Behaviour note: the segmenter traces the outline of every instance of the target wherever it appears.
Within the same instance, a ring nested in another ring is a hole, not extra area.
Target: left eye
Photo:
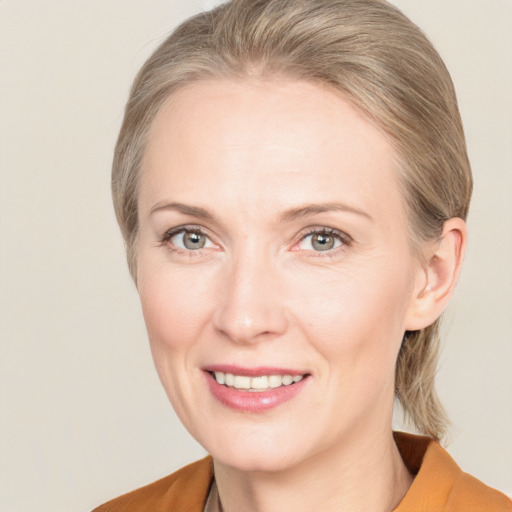
[[[214,245],[208,237],[204,234],[200,232],[196,231],[187,231],[183,230],[175,234],[169,238],[170,242],[177,248],[186,250],[191,251],[197,250],[205,248],[213,247]]]
[[[305,236],[298,245],[299,250],[312,250],[317,252],[328,251],[341,246],[344,242],[341,237],[341,236],[334,233],[326,232],[317,232]]]

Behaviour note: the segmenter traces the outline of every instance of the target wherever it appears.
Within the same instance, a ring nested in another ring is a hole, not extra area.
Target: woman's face
[[[318,85],[295,81],[234,82],[222,80],[192,84],[175,93],[154,121],[143,164],[139,201],[140,233],[138,241],[138,289],[157,371],[175,410],[188,430],[219,462],[244,470],[278,470],[344,447],[356,439],[391,429],[395,362],[415,296],[424,284],[423,273],[411,252],[403,200],[396,171],[395,154],[386,137],[340,95]]]

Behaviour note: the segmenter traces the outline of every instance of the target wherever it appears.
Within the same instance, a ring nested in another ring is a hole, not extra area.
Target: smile
[[[304,390],[312,380],[310,373],[302,373],[298,370],[259,367],[250,369],[227,365],[211,366],[203,369],[207,386],[213,398],[228,408],[245,413],[263,413],[292,400]]]
[[[269,375],[253,376],[239,375],[217,371],[210,373],[217,383],[231,388],[253,392],[261,392],[290,385],[301,381],[306,375]]]

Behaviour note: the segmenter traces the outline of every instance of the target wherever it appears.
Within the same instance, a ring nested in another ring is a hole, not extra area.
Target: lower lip
[[[289,385],[271,389],[267,391],[259,391],[251,392],[228,387],[220,384],[206,371],[206,377],[210,391],[217,400],[224,405],[232,409],[243,412],[256,413],[265,412],[291,400],[303,390],[309,378],[308,376],[304,377],[301,381]]]

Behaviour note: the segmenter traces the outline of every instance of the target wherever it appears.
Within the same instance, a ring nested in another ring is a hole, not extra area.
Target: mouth
[[[303,373],[298,370],[263,367],[249,369],[228,365],[216,366],[207,367],[203,369],[211,395],[224,406],[237,411],[248,413],[260,413],[268,411],[292,400],[297,396],[302,394],[312,379],[310,373]]]
[[[209,371],[210,376],[219,384],[236,390],[252,392],[263,392],[295,384],[306,378],[310,374],[274,374],[251,376],[219,371]]]

